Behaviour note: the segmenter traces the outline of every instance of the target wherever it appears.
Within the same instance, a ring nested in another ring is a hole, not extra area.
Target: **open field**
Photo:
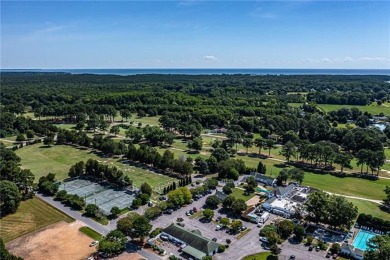
[[[36,183],[40,177],[46,175],[50,172],[56,174],[57,180],[62,180],[68,177],[68,171],[72,165],[80,161],[86,161],[91,158],[92,159],[98,160],[103,163],[107,163],[120,169],[130,177],[133,181],[135,186],[139,186],[144,182],[148,182],[153,187],[167,181],[173,181],[174,179],[170,177],[153,173],[145,169],[121,163],[117,159],[107,158],[101,158],[94,153],[90,149],[84,150],[75,148],[75,147],[63,145],[56,145],[49,148],[44,147],[40,144],[36,144],[19,149],[16,152],[19,157],[21,157],[21,163],[23,168],[30,169],[36,177],[35,179]]]
[[[233,189],[231,194],[229,195],[233,195],[236,199],[244,199],[242,200],[247,201],[249,200],[255,196],[255,193],[254,192],[249,195],[244,195],[245,191],[246,190],[240,189],[236,187],[236,188]]]
[[[363,213],[373,215],[371,216],[377,217],[383,219],[390,220],[390,214],[386,212],[381,210],[379,207],[380,206],[379,204],[368,201],[364,201],[356,199],[351,199],[347,198],[347,200],[351,202],[358,207],[359,213]]]
[[[334,193],[345,195],[361,197],[370,199],[381,200],[385,198],[384,189],[386,185],[390,186],[390,180],[386,179],[381,179],[374,181],[353,177],[338,177],[328,174],[322,174],[306,173],[304,178],[303,185],[309,186]]]
[[[79,231],[79,229],[83,224],[77,221],[72,223],[61,222],[50,226],[36,233],[24,236],[13,241],[8,244],[7,247],[13,254],[22,257],[26,260],[45,259],[56,259],[60,260],[75,259],[85,259],[92,253],[96,251],[95,247],[89,247],[89,245],[93,240]]]
[[[390,108],[389,103],[384,103],[383,105],[379,106],[375,103],[372,104],[367,106],[349,105],[344,105],[324,104],[318,104],[316,105],[324,111],[324,112],[328,112],[337,110],[344,107],[345,108],[350,108],[355,107],[359,109],[360,111],[364,112],[368,112],[374,115],[377,115],[382,112],[387,116],[390,116]],[[303,104],[301,103],[289,103],[290,106],[295,107],[299,107]]]
[[[26,201],[22,201],[16,213],[6,216],[0,220],[0,235],[4,240],[6,242],[10,241],[16,238],[37,230],[59,221],[73,222],[73,219],[54,208],[49,205],[41,200],[37,198],[33,198]]]

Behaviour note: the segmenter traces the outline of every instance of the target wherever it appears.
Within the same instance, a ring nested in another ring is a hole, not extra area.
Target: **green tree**
[[[364,259],[373,260],[375,260],[390,259],[390,235],[383,235],[379,236],[375,236],[371,238],[368,242],[367,247],[367,249],[364,256]]]
[[[175,190],[171,191],[167,194],[168,200],[168,202],[172,203],[176,206],[184,206],[182,205],[187,204],[191,203],[192,198],[192,194],[191,193],[187,187],[182,187]]]
[[[151,220],[155,218],[160,215],[161,215],[162,211],[159,207],[150,207],[145,210],[144,216],[149,219]]]
[[[327,215],[328,209],[328,207],[329,195],[322,191],[318,191],[313,193],[309,194],[308,199],[305,203],[305,208],[308,214],[307,215],[308,220],[317,223],[324,221]]]
[[[120,208],[116,206],[115,206],[111,208],[110,212],[115,219],[121,212]]]
[[[236,216],[240,216],[242,212],[246,210],[247,206],[244,200],[242,199],[236,199],[238,200],[234,201],[231,207],[231,209],[232,213],[236,215]]]
[[[229,225],[230,223],[229,218],[223,217],[222,219],[221,217],[220,224],[224,227],[225,227]]]
[[[231,229],[233,233],[238,233],[241,229],[243,225],[241,221],[239,220],[233,220],[231,224]]]
[[[301,241],[302,241],[303,238],[305,233],[305,228],[301,225],[296,225],[294,228],[294,233],[296,240]]]
[[[210,209],[214,209],[218,208],[218,206],[221,202],[221,201],[217,196],[213,195],[208,197],[207,198],[205,203]]]
[[[15,183],[12,182],[7,180],[3,180],[1,181],[0,182],[0,212],[2,216],[12,213],[14,213],[17,209],[19,205],[21,200],[21,196],[19,192],[19,190]]]
[[[99,214],[100,210],[99,207],[97,205],[93,204],[88,204],[85,208],[85,212],[87,216],[94,217],[98,217],[100,213]]]
[[[141,186],[140,189],[142,194],[143,193],[148,194],[150,197],[152,194],[152,189],[150,185],[148,183],[144,182]]]
[[[18,136],[17,134],[16,141],[21,143],[22,142],[26,141],[26,138],[24,134],[19,134]]]
[[[276,142],[274,140],[270,139],[266,139],[265,142],[265,146],[268,150],[269,154],[267,155],[270,156],[270,153],[271,149],[275,149],[277,147],[275,146]]]
[[[248,149],[252,147],[253,145],[253,140],[250,138],[244,138],[242,142],[243,146],[246,148],[246,154],[248,154]]]
[[[112,126],[110,130],[110,133],[115,135],[116,137],[120,132],[120,127],[117,125],[113,126]]]
[[[222,190],[223,190],[224,193],[229,195],[230,194],[231,194],[233,189],[234,189],[235,186],[233,182],[230,182],[226,183]]]
[[[386,197],[383,201],[385,206],[389,208],[390,208],[390,187],[388,186],[386,186],[384,190],[384,191],[386,195]]]
[[[265,165],[260,161],[258,164],[257,168],[257,172],[261,174],[266,174],[266,165]]]
[[[283,145],[281,150],[280,153],[282,155],[285,157],[286,157],[287,162],[290,162],[290,158],[295,156],[297,151],[296,147],[294,143],[290,141],[289,141]]]
[[[124,233],[126,235],[130,235],[131,229],[133,228],[134,220],[140,216],[138,213],[134,212],[129,212],[126,216],[122,218],[117,221],[117,229]]]
[[[303,182],[305,174],[301,169],[295,168],[293,168],[288,171],[288,173],[289,177],[293,180],[299,183],[300,185]]]
[[[214,211],[211,209],[206,209],[203,211],[203,215],[206,220],[211,221],[214,216]]]
[[[251,193],[255,191],[255,189],[258,185],[257,181],[255,180],[253,176],[249,176],[248,178],[247,176],[246,182],[245,189],[247,193]]]
[[[125,249],[127,247],[125,247],[127,240],[125,236],[121,231],[117,230],[112,230],[101,240],[98,246],[98,251],[104,253],[105,253],[111,256],[116,255],[122,253]]]
[[[277,183],[280,187],[283,183],[284,185],[287,181],[289,176],[289,171],[286,169],[282,169],[279,173],[279,175],[277,177]]]
[[[226,151],[225,149],[221,148],[218,148],[214,149],[214,150],[211,155],[212,156],[219,162],[229,159],[229,155]]]
[[[49,147],[54,144],[54,140],[52,136],[48,136],[46,137],[45,137],[43,141],[44,145],[48,146]]]
[[[150,224],[150,220],[147,218],[143,216],[136,217],[133,223],[133,228],[131,231],[131,236],[135,238],[139,238],[141,242],[142,240],[143,242],[144,237],[148,236],[153,226]]]
[[[265,143],[263,139],[261,138],[256,138],[254,141],[255,146],[259,148],[259,155],[261,154],[261,150],[265,145]]]
[[[203,145],[203,141],[201,137],[197,137],[192,140],[193,141],[188,142],[188,148],[193,149],[197,151],[200,151],[201,150]]]
[[[350,169],[352,168],[351,163],[351,161],[353,158],[350,154],[346,153],[338,153],[335,158],[335,163],[339,164],[341,167],[341,171],[339,172],[343,173],[344,166]]]
[[[286,239],[290,237],[294,230],[294,225],[291,221],[287,220],[281,220],[277,225],[277,231],[280,236],[284,239]]]

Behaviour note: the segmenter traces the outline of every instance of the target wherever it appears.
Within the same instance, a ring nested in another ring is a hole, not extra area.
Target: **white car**
[[[215,230],[217,230],[217,231],[221,229],[222,227],[219,225],[217,225]]]
[[[89,246],[91,247],[95,246],[99,244],[99,241],[94,241],[92,242],[91,242]]]
[[[261,242],[268,243],[268,239],[265,237],[260,237],[260,239],[259,239]]]

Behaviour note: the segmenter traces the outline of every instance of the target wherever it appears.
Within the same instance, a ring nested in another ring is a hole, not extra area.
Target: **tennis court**
[[[85,199],[86,204],[94,204],[98,206],[102,210],[104,214],[109,215],[112,207],[116,206],[121,209],[132,206],[132,202],[135,198],[135,195],[128,194],[123,190],[118,190],[111,188],[107,185],[103,185],[86,180],[82,179],[72,179],[74,180],[67,181],[61,184],[59,188],[61,190],[66,190],[68,194],[75,194]]]

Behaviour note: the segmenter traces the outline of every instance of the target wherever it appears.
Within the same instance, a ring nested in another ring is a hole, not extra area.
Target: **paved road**
[[[96,222],[89,218],[82,216],[80,212],[73,210],[59,202],[54,200],[52,197],[42,195],[37,193],[36,196],[53,206],[60,210],[71,217],[80,221],[94,230],[103,235],[106,235],[110,231],[116,228],[116,224],[117,220],[110,221],[109,225],[104,226]],[[147,251],[143,249],[139,250],[135,250],[131,250],[133,251],[127,250],[127,252],[136,252],[144,257],[149,260],[160,260],[160,257]],[[129,243],[130,247],[128,248],[133,248],[131,242]]]

